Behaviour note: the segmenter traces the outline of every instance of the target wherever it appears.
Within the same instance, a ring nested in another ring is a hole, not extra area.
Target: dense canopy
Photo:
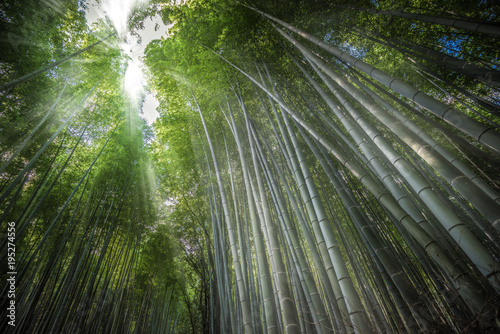
[[[166,2],[153,0],[113,1],[12,0],[0,3],[0,273],[2,288],[0,333],[494,333],[500,331],[500,64],[500,5],[492,1],[364,1],[265,1],[195,0]],[[139,59],[128,50],[144,40],[149,22],[155,22],[154,31],[169,31],[145,47]],[[146,115],[148,94],[156,97],[158,117],[151,125]],[[89,9],[98,5],[109,11],[90,22]]]

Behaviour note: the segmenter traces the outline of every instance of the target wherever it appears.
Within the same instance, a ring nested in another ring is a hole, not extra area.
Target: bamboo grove
[[[172,331],[179,319],[178,295],[174,293],[171,275],[158,265],[172,266],[174,246],[168,237],[169,232],[158,209],[159,201],[152,172],[152,164],[142,143],[150,136],[137,112],[139,105],[124,95],[120,79],[125,65],[114,34],[102,24],[92,35],[86,26],[82,13],[77,11],[76,4],[45,3],[42,10],[36,2],[1,6],[10,21],[4,23],[9,43],[2,55],[2,78],[7,84],[2,86],[2,108],[1,219],[4,233],[1,242],[2,270],[1,333],[112,333]],[[15,327],[9,324],[10,306],[8,272],[15,272]],[[7,234],[7,226],[15,226],[15,239]],[[14,262],[15,269],[6,265]]]
[[[126,95],[122,86],[126,57],[119,47],[120,36],[103,20],[88,31],[80,7],[55,2],[40,13],[30,1],[4,6],[7,52],[2,53],[1,181],[2,275],[3,297],[9,289],[9,223],[16,226],[16,327],[7,325],[9,299],[2,298],[2,332],[25,333],[435,333],[493,333],[500,330],[500,121],[498,54],[498,7],[491,3],[365,2],[239,2],[229,1],[191,1],[180,4],[151,1],[135,14],[129,28],[136,29],[151,15],[161,13],[164,23],[174,23],[171,35],[148,44],[143,60],[147,68],[148,88],[157,94],[160,116],[151,128],[138,116],[142,102]],[[22,40],[33,29],[31,43]],[[33,28],[50,27],[44,35]]]

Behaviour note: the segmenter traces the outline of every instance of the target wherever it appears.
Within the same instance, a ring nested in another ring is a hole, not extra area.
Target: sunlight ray
[[[124,83],[124,87],[126,91],[132,99],[137,99],[142,91],[144,83],[145,82],[143,72],[140,61],[137,59],[133,59],[128,62],[128,66],[125,74]]]
[[[144,54],[144,50],[147,44],[153,40],[158,39],[168,34],[168,29],[172,26],[163,24],[161,16],[157,15],[144,22],[144,27],[140,30],[136,31],[137,34],[131,34],[127,25],[132,10],[137,6],[145,3],[149,0],[105,0],[98,3],[96,0],[87,0],[86,12],[87,25],[91,26],[98,20],[108,18],[116,30],[122,41],[119,45],[123,51],[130,59],[124,65],[127,67],[124,78],[123,87],[133,102],[138,102],[146,82],[142,68],[142,62],[139,58]],[[141,115],[150,126],[159,116],[156,107],[159,103],[156,100],[153,94],[149,94],[143,104]]]
[[[103,9],[113,24],[119,35],[121,36],[127,32],[127,26],[128,18],[134,7],[141,3],[145,2],[147,0],[122,0],[124,1],[116,0],[109,0],[103,3]]]

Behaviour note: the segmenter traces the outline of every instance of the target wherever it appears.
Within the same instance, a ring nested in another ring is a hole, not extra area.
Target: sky
[[[125,77],[124,85],[125,89],[132,99],[137,98],[142,92],[145,81],[142,68],[143,64],[139,57],[144,56],[144,51],[149,42],[155,39],[159,39],[168,34],[168,26],[164,25],[159,15],[145,20],[143,30],[137,31],[141,38],[141,42],[138,44],[138,38],[130,34],[127,30],[127,25],[128,17],[134,5],[141,3],[147,2],[147,0],[101,0],[99,4],[94,0],[86,0],[86,20],[89,27],[100,18],[108,17],[112,22],[124,42],[121,45],[123,49],[132,59],[129,63]],[[141,115],[150,126],[159,115],[156,109],[159,105],[154,93],[150,92],[146,95],[144,102]]]

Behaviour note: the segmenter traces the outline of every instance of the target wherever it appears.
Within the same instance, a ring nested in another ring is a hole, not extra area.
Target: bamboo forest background
[[[143,57],[149,90],[157,95],[159,117],[151,127],[140,116],[142,102],[127,95],[122,85],[129,58],[120,46],[123,36],[104,18],[88,28],[84,17],[85,2],[50,0],[13,0],[0,3],[0,157],[1,309],[0,333],[491,333],[500,331],[500,140],[499,3],[492,1],[272,1],[194,0],[181,3],[156,1],[141,2],[129,17],[128,30],[137,32],[152,15],[160,14],[165,24],[175,23],[166,36],[149,44]],[[15,301],[15,327],[9,318],[11,301]],[[11,276],[15,275],[15,298],[11,295]]]

